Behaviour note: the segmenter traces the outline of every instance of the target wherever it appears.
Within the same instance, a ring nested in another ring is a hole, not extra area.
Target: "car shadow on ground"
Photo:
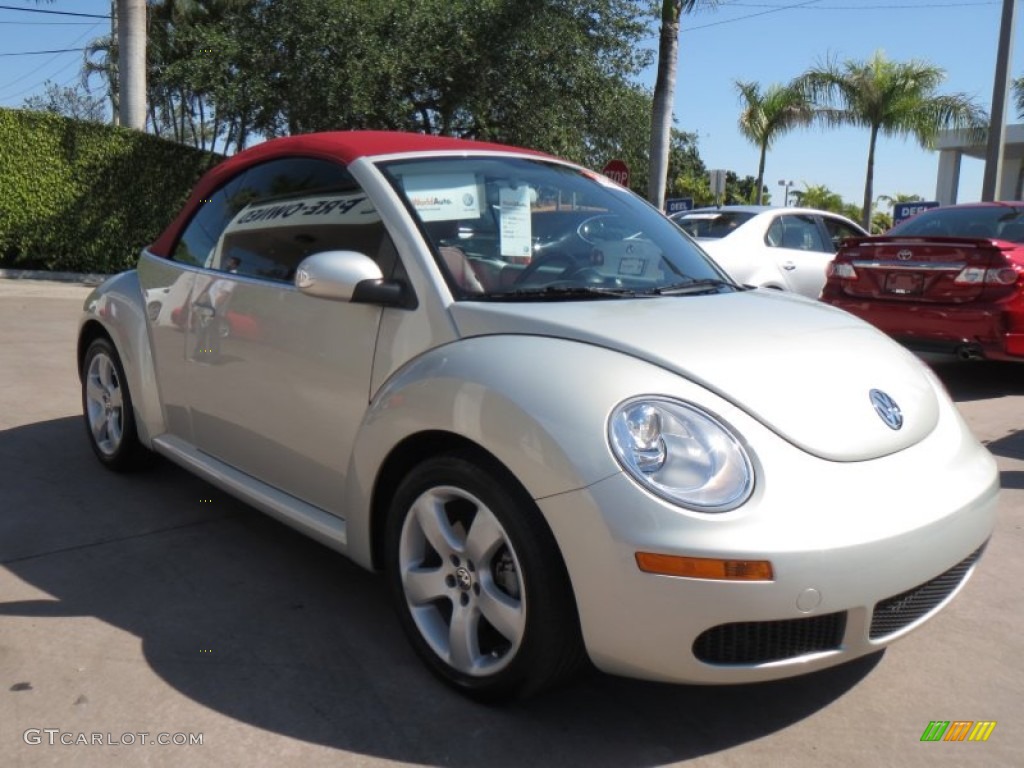
[[[781,682],[722,687],[657,685],[590,673],[572,684],[528,702],[501,708],[483,708],[449,691],[426,672],[405,641],[387,599],[384,581],[164,461],[143,474],[120,476],[102,470],[89,451],[79,418],[64,418],[0,432],[0,487],[11,492],[0,522],[0,564],[22,580],[50,595],[49,599],[0,602],[0,622],[31,616],[45,632],[48,618],[93,617],[140,638],[145,662],[157,676],[200,705],[256,727],[312,743],[391,760],[445,766],[499,766],[541,765],[646,766],[681,761],[745,743],[796,723],[836,700],[872,671],[881,653],[829,670]],[[141,705],[157,710],[147,691],[106,692],[107,696],[138,696]],[[180,725],[157,722],[153,730]],[[73,700],[82,692],[61,691]]]
[[[932,368],[943,382],[954,400],[960,402],[994,398],[1015,395],[1024,395],[1024,364],[1016,363],[985,361],[962,361],[939,357],[924,357],[925,362]]]
[[[1013,430],[1001,438],[984,443],[990,452],[997,456],[1024,461],[1024,430]],[[1006,489],[1024,489],[1024,471],[1014,470],[1001,470],[1001,488]]]

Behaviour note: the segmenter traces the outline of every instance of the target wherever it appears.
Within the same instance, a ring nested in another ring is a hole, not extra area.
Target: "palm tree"
[[[791,194],[797,201],[798,206],[836,212],[843,212],[844,203],[841,196],[824,185],[809,185],[805,183],[804,191],[794,190]]]
[[[808,125],[811,121],[813,112],[809,103],[801,91],[789,85],[772,84],[763,94],[758,83],[735,81],[735,85],[744,104],[738,123],[741,134],[759,148],[760,153],[756,183],[756,203],[761,206],[763,199],[764,170],[767,152],[779,136],[797,126]]]
[[[85,49],[81,75],[81,84],[88,89],[93,76],[99,76],[106,84],[107,97],[110,103],[113,125],[119,125],[119,99],[117,69],[118,56],[117,51],[116,36],[112,34],[94,39],[89,42]]]
[[[653,96],[650,148],[650,167],[648,187],[648,199],[659,208],[663,208],[667,173],[679,42],[679,23],[682,14],[716,6],[719,0],[661,0],[661,21],[657,72]]]
[[[949,129],[979,132],[984,130],[985,112],[965,94],[939,95],[936,90],[946,76],[943,69],[921,61],[897,62],[888,60],[881,50],[864,62],[848,60],[841,65],[832,60],[810,70],[799,78],[797,84],[816,105],[816,117],[823,125],[831,127],[850,125],[865,127],[870,131],[868,156],[861,223],[866,228],[870,226],[873,196],[873,177],[876,143],[879,135],[916,138],[924,148],[931,147],[940,129]]]
[[[878,196],[876,202],[884,202],[891,210],[896,203],[916,202],[920,202],[924,199],[918,194],[896,193],[895,195],[890,195],[882,194]]]

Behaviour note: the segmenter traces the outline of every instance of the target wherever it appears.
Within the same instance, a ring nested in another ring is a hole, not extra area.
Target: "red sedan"
[[[1024,360],[1024,202],[999,202],[946,206],[925,211],[889,230],[884,236],[848,238],[829,267],[821,299],[863,318],[913,350],[952,353],[964,359]]]

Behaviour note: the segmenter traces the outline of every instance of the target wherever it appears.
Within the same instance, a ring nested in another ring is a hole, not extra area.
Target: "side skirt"
[[[347,532],[346,521],[274,488],[198,450],[190,444],[176,437],[165,434],[153,439],[152,444],[155,451],[235,497],[331,548],[343,554],[347,554]]]

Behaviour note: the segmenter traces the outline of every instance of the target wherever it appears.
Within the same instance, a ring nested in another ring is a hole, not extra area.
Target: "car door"
[[[375,343],[382,307],[320,299],[300,293],[293,285],[295,269],[306,256],[329,250],[356,250],[379,260],[388,275],[396,258],[393,246],[369,198],[342,167],[320,160],[288,159],[256,166],[231,188],[225,210],[232,214],[201,268],[196,269],[181,352],[187,380],[185,395],[193,445],[203,452],[252,477],[322,509],[339,515],[340,492],[354,435],[367,407]]]
[[[807,213],[789,213],[779,215],[768,228],[765,239],[781,277],[788,289],[813,298],[817,298],[825,281],[825,271],[833,253],[830,245],[826,243],[814,216]]]

